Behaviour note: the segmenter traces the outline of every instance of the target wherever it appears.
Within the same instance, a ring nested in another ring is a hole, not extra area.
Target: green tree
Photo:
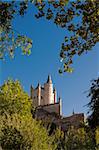
[[[83,0],[85,1],[79,0],[74,1],[68,0],[58,0],[60,1],[50,0],[46,1],[42,0],[24,0],[18,3],[16,1],[6,2],[1,1],[0,4],[0,20],[1,20],[0,24],[1,40],[0,38],[1,47],[0,54],[2,59],[5,53],[3,52],[10,52],[10,55],[13,56],[15,48],[21,46],[22,49],[25,54],[30,54],[30,50],[32,45],[32,41],[28,38],[26,36],[20,35],[15,36],[16,34],[14,33],[15,31],[12,26],[12,21],[16,16],[17,15],[24,16],[28,9],[28,7],[30,3],[34,5],[37,9],[37,14],[34,16],[38,19],[42,17],[44,17],[48,20],[52,20],[55,24],[66,31],[68,30],[70,34],[66,34],[66,35],[60,49],[60,54],[61,64],[62,62],[61,68],[58,73],[67,72],[71,72],[73,71],[71,67],[73,63],[73,59],[76,55],[80,56],[85,53],[86,53],[91,50],[94,45],[98,42],[98,17],[99,13],[98,6],[98,1],[96,0]]]
[[[87,131],[85,130],[87,129],[83,128],[76,129],[72,127],[69,129],[68,130],[66,134],[65,133],[64,148],[66,150],[82,150],[80,149],[85,150],[95,150],[95,145],[93,139],[93,132],[92,134],[91,130]]]
[[[53,131],[53,137],[52,135],[53,141],[52,139],[53,143],[52,141],[53,150],[65,150],[64,147],[64,141],[63,143],[64,139],[64,132],[62,131],[58,128],[55,128],[57,129]]]
[[[11,57],[12,58],[14,57],[14,53],[16,48],[21,48],[24,55],[25,54],[29,55],[31,53],[32,41],[31,39],[24,35],[20,34],[21,33],[15,30],[17,29],[13,29],[13,27],[12,22],[14,18],[18,15],[21,15],[22,17],[22,13],[20,12],[23,6],[22,2],[18,2],[20,3],[13,1],[14,0],[8,2],[4,1],[1,0],[0,3],[0,36],[1,34],[0,39],[0,59],[4,59],[6,53],[8,53]]]
[[[94,142],[93,135],[92,131],[86,126],[82,127],[84,128],[80,128],[78,129],[73,127],[73,126],[69,128],[68,128],[66,132],[63,132],[59,129],[56,130],[53,135],[54,140],[53,141],[53,150],[96,150],[96,146]],[[98,138],[98,134],[99,134],[97,129],[97,136]]]
[[[22,115],[20,114],[25,115],[30,115],[31,113],[31,101],[27,93],[25,92],[24,91],[19,81],[17,80],[14,82],[13,80],[9,80],[5,82],[0,88],[0,112],[1,116],[3,114],[12,114],[16,113]]]
[[[99,148],[99,125],[96,129],[95,134],[95,136],[97,148],[96,150],[98,150]]]
[[[88,97],[90,98],[90,101],[87,106],[88,106],[90,115],[89,114],[88,120],[90,127],[93,129],[97,128],[98,125],[99,127],[99,78],[97,79],[92,81],[92,83],[91,88],[90,88]]]
[[[8,81],[3,84],[0,88],[0,146],[5,150],[14,150],[12,149],[19,150],[38,150],[38,149],[42,150],[47,149],[52,150],[52,142],[51,137],[48,136],[48,132],[47,131],[41,124],[41,123],[32,118],[32,116],[31,109],[32,105],[31,101],[29,97],[23,89],[19,81],[8,80]]]
[[[31,117],[27,117],[25,116],[23,117],[16,114],[12,115],[6,115],[0,116],[0,143],[1,147],[5,150],[14,150],[12,149],[18,150],[16,149],[23,150],[38,150],[38,149],[42,150],[46,149],[52,150],[52,146],[51,139],[48,135],[47,131],[46,130],[41,124]]]

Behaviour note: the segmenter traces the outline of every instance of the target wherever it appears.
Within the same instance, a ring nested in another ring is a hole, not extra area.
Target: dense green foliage
[[[93,135],[92,131],[90,129],[88,130],[86,129],[86,125],[85,127],[77,129],[73,128],[75,127],[70,127],[67,132],[64,133],[58,129],[56,131],[54,135],[54,143],[56,143],[56,145],[54,146],[56,146],[55,150],[98,150],[98,149],[95,144],[94,142]],[[99,132],[97,132],[98,133],[99,135]],[[98,137],[97,138],[98,140]]]
[[[95,137],[96,141],[97,149],[99,149],[99,125],[96,129],[95,134],[96,132]]]
[[[19,81],[15,81],[15,83],[13,80],[9,80],[3,84],[0,88],[0,113],[1,115],[5,113],[10,114],[14,114],[17,113],[15,114],[26,115],[24,114],[29,115],[31,114],[31,101],[27,93],[25,92],[24,91],[21,86]]]
[[[48,20],[52,20],[54,24],[55,24],[66,31],[66,35],[60,49],[60,57],[62,65],[59,71],[59,73],[68,72],[72,72],[73,70],[71,66],[73,64],[73,60],[74,56],[78,55],[79,56],[91,50],[94,45],[98,42],[98,17],[99,13],[98,6],[98,0],[83,0],[85,1],[79,0],[72,1],[70,0],[58,0],[60,1],[52,0],[47,0],[49,1],[41,0],[25,0],[18,2],[14,1],[5,2],[3,1],[0,2],[0,31],[1,35],[0,42],[0,49],[1,47],[0,54],[0,58],[4,58],[6,52],[7,52],[12,56],[14,56],[14,52],[17,47],[21,47],[22,51],[26,54],[30,54],[30,50],[32,46],[32,42],[31,39],[27,38],[27,37],[17,33],[15,29],[13,29],[12,22],[13,20],[17,15],[24,16],[28,9],[29,4],[33,5],[37,8],[37,12],[34,16],[38,19],[42,17],[44,17]]]
[[[1,34],[0,39],[0,59],[4,59],[5,55],[6,54],[8,53],[11,57],[15,57],[14,56],[15,49],[20,47],[21,48],[23,53],[29,55],[31,51],[30,52],[32,45],[32,40],[26,36],[25,35],[21,35],[20,32],[19,32],[14,29],[13,28],[12,22],[14,18],[15,18],[17,14],[18,15],[19,11],[17,7],[20,4],[15,3],[15,1],[3,2],[5,1],[0,1],[0,36]]]
[[[93,134],[90,132],[87,133],[86,129],[85,128],[81,128],[76,130],[73,128],[72,128],[68,130],[65,140],[65,145],[64,143],[65,150],[82,150],[80,149],[85,150],[95,150],[95,145],[93,139]]]
[[[0,144],[3,149],[8,150],[19,150],[23,149],[30,150],[38,150],[38,149],[42,150],[46,149],[52,150],[51,145],[51,141],[46,130],[41,124],[42,123],[38,122],[32,118],[31,109],[31,101],[28,95],[25,93],[20,84],[19,81],[8,80],[8,81],[3,84],[0,88]]]
[[[41,150],[48,149],[52,150],[51,146],[51,142],[50,137],[49,138],[46,129],[41,126],[40,123],[33,119],[28,116],[29,117],[23,116],[25,117],[19,117],[21,116],[14,114],[16,115],[8,116],[10,115],[4,116],[0,116],[0,143],[3,149],[12,150],[12,149],[27,150],[36,150],[40,149]]]
[[[90,127],[94,129],[95,128],[98,126],[99,126],[99,78],[97,79],[92,81],[92,83],[89,93],[88,97],[90,98],[90,101],[87,106],[89,107],[89,112],[91,113],[89,117],[88,116],[89,125],[92,126]]]

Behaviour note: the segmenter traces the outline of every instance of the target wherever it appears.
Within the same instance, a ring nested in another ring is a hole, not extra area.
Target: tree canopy
[[[13,1],[7,2],[1,1],[0,4],[0,30],[1,34],[0,43],[1,47],[0,54],[0,58],[4,57],[6,52],[8,52],[12,57],[14,54],[14,52],[17,47],[21,47],[22,50],[24,54],[30,54],[31,46],[32,48],[32,40],[25,36],[26,35],[21,35],[16,32],[13,28],[12,24],[12,20],[17,16],[15,15],[25,16],[25,14],[28,10],[29,6],[29,4],[33,5],[37,8],[37,12],[38,13],[34,14],[37,19],[44,17],[48,20],[51,20],[55,24],[66,31],[69,31],[70,35],[66,33],[66,35],[60,49],[60,59],[62,64],[59,70],[59,73],[68,72],[72,72],[73,70],[71,66],[73,64],[73,60],[74,56],[80,56],[85,53],[86,53],[91,50],[94,45],[98,42],[98,17],[99,13],[98,6],[98,1],[96,0],[83,0],[85,1],[79,0],[74,1],[66,0],[58,0],[60,1],[50,0],[46,1],[42,0],[24,0],[20,2]]]
[[[48,1],[48,6],[50,7],[46,7],[46,2],[42,1],[42,3],[37,3],[35,4],[38,10],[38,15],[37,13],[36,18],[44,17],[48,20],[52,20],[54,23],[55,24],[66,31],[68,30],[69,32],[69,34],[67,33],[61,46],[60,53],[60,57],[62,64],[59,73],[66,72],[72,72],[71,64],[73,64],[73,60],[74,56],[78,55],[79,56],[91,50],[94,45],[98,42],[98,17],[99,13],[98,8],[98,1],[96,0],[83,0],[85,1],[79,0],[73,1],[65,0],[61,0],[57,1],[57,2],[53,0],[54,1]]]
[[[19,2],[19,3],[12,0],[12,1],[7,2],[5,1],[0,1],[0,35],[1,33],[0,42],[0,58],[2,59],[4,58],[6,53],[7,53],[12,57],[14,57],[14,53],[16,48],[20,47],[21,48],[23,53],[29,55],[31,51],[30,50],[32,46],[32,40],[26,36],[25,35],[21,35],[20,32],[21,31],[16,31],[13,27],[12,22],[14,18],[18,15],[21,15],[20,10],[21,12],[21,3],[23,2]],[[20,7],[18,10],[19,5]]]
[[[29,97],[26,92],[25,93],[19,81],[8,80],[8,81],[3,84],[0,88],[0,145],[4,150],[8,149],[11,150],[13,149],[18,150],[16,149],[25,150],[38,150],[38,149],[42,150],[47,149],[52,150],[51,139],[52,138],[48,136],[48,132],[47,131],[41,124],[41,123],[32,118],[31,108],[32,106],[31,101]]]
[[[15,113],[22,115],[26,115],[31,114],[31,101],[27,93],[25,92],[24,91],[19,81],[16,80],[15,83],[13,80],[9,80],[3,84],[0,88],[0,113],[1,115],[6,113],[9,114],[17,114]]]
[[[81,128],[77,129],[76,129],[72,126],[68,128],[67,132],[65,132],[65,133],[61,131],[58,128],[56,131],[54,135],[54,143],[56,143],[56,145],[55,145],[54,145],[55,150],[81,150],[81,149],[83,150],[98,150],[98,148],[96,149],[95,142],[94,144],[93,138],[93,134],[91,130],[87,131],[86,128],[86,127]],[[56,146],[56,148],[55,147]]]
[[[89,124],[93,130],[95,128],[96,129],[98,125],[99,128],[99,78],[98,78],[94,80],[93,79],[91,87],[89,91],[88,97],[90,98],[90,101],[87,106],[88,106],[90,115],[89,116],[88,118]]]

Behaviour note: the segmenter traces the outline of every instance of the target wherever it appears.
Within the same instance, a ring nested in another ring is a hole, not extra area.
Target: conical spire
[[[53,92],[56,92],[56,88],[54,86]]]
[[[51,77],[52,76],[48,75],[47,83],[52,83]]]
[[[33,88],[32,83],[30,87],[32,90]]]
[[[33,95],[33,89],[34,91],[32,84],[30,87],[30,95],[31,99]]]
[[[53,91],[54,95],[54,105],[56,102],[56,89],[54,87]]]
[[[72,114],[74,115],[75,114],[74,109],[73,110]]]
[[[58,101],[59,99],[59,103],[61,101],[61,97],[59,95]]]
[[[38,83],[37,87],[40,87],[41,86],[39,82]]]
[[[62,100],[60,96],[59,98],[59,108],[60,114],[62,117]]]
[[[40,83],[38,81],[38,84],[36,88],[34,89],[37,89],[41,87]]]

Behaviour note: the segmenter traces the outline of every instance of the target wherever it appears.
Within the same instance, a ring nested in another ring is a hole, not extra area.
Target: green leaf
[[[59,74],[62,74],[63,73],[62,69],[59,69]]]

